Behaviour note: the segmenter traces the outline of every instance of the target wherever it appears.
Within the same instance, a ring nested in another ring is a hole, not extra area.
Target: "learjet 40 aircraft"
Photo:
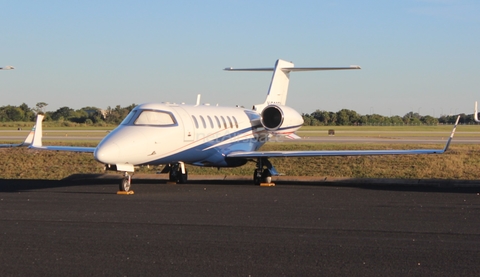
[[[241,166],[252,160],[256,162],[256,168],[253,173],[253,182],[259,185],[278,173],[268,158],[282,157],[343,156],[376,155],[426,154],[438,154],[446,152],[455,131],[453,131],[444,148],[440,149],[394,150],[341,151],[258,151],[272,136],[286,136],[290,138],[299,138],[294,133],[303,125],[303,119],[299,113],[286,105],[290,72],[321,70],[337,70],[360,69],[360,66],[340,67],[294,67],[293,63],[278,59],[273,68],[246,68],[242,69],[226,68],[225,71],[274,71],[265,102],[248,109],[237,107],[229,107],[211,106],[207,104],[200,105],[198,98],[196,105],[175,104],[166,102],[141,104],[134,108],[118,127],[110,133],[95,147],[42,146],[42,125],[43,115],[38,115],[33,142],[30,149],[84,152],[91,152],[98,162],[105,164],[106,169],[123,172],[124,176],[120,184],[120,190],[127,192],[131,189],[131,176],[136,166],[149,165],[165,165],[162,172],[169,173],[169,180],[180,183],[186,183],[188,174],[184,164],[208,167],[234,167]]]

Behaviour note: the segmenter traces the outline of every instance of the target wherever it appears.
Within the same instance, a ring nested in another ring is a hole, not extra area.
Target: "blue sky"
[[[202,94],[202,102],[226,106],[241,105],[247,107],[263,102],[271,79],[271,73],[257,72],[225,72],[224,67],[272,67],[278,58],[295,62],[295,66],[338,66],[361,65],[363,70],[292,73],[287,104],[304,113],[311,113],[317,109],[335,112],[344,108],[354,110],[361,114],[403,115],[411,111],[437,116],[442,114],[473,113],[473,102],[480,99],[480,2],[475,0],[329,1],[269,1],[247,0],[192,1],[1,1],[0,5],[0,66],[13,65],[16,70],[0,71],[0,106],[27,104],[33,108],[37,102],[48,102],[47,110],[53,111],[64,106],[78,109],[87,106],[106,107],[164,101],[195,103],[197,94]]]

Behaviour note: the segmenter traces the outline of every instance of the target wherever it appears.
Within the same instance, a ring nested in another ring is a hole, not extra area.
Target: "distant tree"
[[[119,105],[118,105],[114,108],[108,107],[105,113],[105,122],[111,124],[119,124],[130,112],[137,105],[133,104],[131,105],[123,108]]]
[[[25,114],[23,110],[18,107],[17,107],[9,105],[7,106],[0,107],[0,121],[4,122],[9,121],[23,121],[24,119]]]
[[[29,108],[27,104],[23,103],[18,107],[24,112],[24,116],[23,121],[34,121],[35,119],[35,115],[34,111],[30,108]]]
[[[54,120],[68,120],[72,117],[74,117],[74,110],[68,107],[61,107],[51,114],[51,118]]]
[[[48,104],[44,102],[39,102],[36,104],[36,108],[32,109],[38,114],[38,113],[45,114],[45,108]]]
[[[398,116],[391,116],[390,119],[391,124],[396,125],[403,125],[404,123],[403,119],[401,118],[403,117],[401,117],[397,115]]]
[[[428,115],[426,116],[421,117],[421,119],[420,119],[423,124],[430,125],[437,125],[439,121],[438,120],[438,119]]]

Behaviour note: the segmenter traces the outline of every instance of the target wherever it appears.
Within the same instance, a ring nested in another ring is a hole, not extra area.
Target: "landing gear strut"
[[[258,158],[256,164],[256,168],[254,172],[253,180],[255,185],[259,185],[262,183],[271,183],[271,176],[274,175],[279,175],[275,168],[273,166],[268,160],[267,158]]]
[[[179,163],[172,164],[170,165],[169,176],[169,181],[178,183],[183,184],[187,182],[188,178],[188,173],[183,162],[179,162]]]
[[[131,174],[130,176],[128,172],[126,172],[125,171],[124,176],[121,181],[119,187],[119,191],[126,192],[130,191],[131,185]]]

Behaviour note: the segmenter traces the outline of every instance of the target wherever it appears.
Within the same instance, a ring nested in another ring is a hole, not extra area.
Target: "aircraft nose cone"
[[[94,152],[94,158],[98,161],[105,164],[116,164],[118,161],[120,157],[120,150],[119,146],[115,143],[110,142],[112,143],[107,143],[101,144],[98,146]]]

